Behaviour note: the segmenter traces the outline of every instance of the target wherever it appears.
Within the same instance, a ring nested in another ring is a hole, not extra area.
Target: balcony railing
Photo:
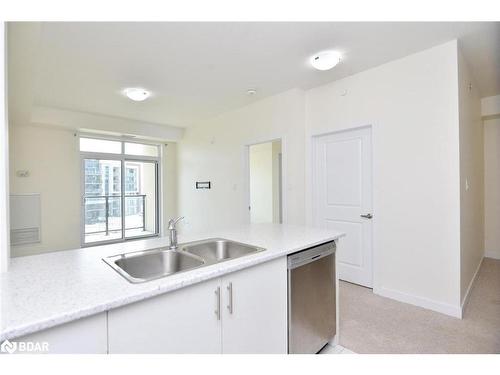
[[[122,231],[122,216],[121,195],[98,195],[94,196],[84,196],[85,220],[85,235],[104,233],[108,236],[110,232]],[[146,194],[135,194],[133,195],[124,195],[125,201],[124,207],[125,211],[125,223],[132,221],[132,226],[129,227],[125,224],[125,230],[139,229],[146,230],[146,209],[145,205],[146,199]],[[134,201],[135,199],[135,203],[129,204]]]

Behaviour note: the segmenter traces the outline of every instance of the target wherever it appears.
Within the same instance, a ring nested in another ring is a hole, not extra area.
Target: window
[[[113,193],[119,193],[121,189],[120,167],[114,167],[113,170]]]
[[[113,141],[89,138],[80,138],[80,149],[82,157],[83,204],[82,237],[82,245],[93,245],[105,242],[115,242],[150,236],[157,236],[159,231],[158,179],[159,147],[155,145],[124,143],[120,141]],[[134,145],[131,149],[128,145]]]
[[[129,155],[145,156],[154,157],[158,157],[158,147],[153,145],[149,145],[136,143],[125,143],[125,153]]]
[[[125,187],[126,191],[128,194],[139,193],[139,188],[138,181],[139,175],[140,165],[132,165],[128,164],[126,167],[125,183]]]
[[[117,154],[121,153],[121,142],[117,141],[113,141],[100,139],[88,138],[80,138],[80,151],[89,152],[109,153],[113,153]]]

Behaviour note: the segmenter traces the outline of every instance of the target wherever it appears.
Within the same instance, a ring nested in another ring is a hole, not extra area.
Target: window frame
[[[82,248],[130,241],[158,237],[161,235],[161,210],[162,204],[161,200],[162,182],[161,169],[162,151],[161,144],[154,142],[109,136],[99,136],[81,133],[77,135],[78,152],[80,156],[80,220],[80,245]],[[110,160],[120,161],[121,175],[121,238],[87,243],[85,241],[85,159]],[[125,168],[125,162],[145,162],[154,163],[155,169],[155,198],[156,202],[155,215],[155,233],[130,237],[125,237]],[[109,140],[121,142],[121,154],[84,151],[80,151],[80,138],[89,138],[101,140]],[[158,148],[158,157],[131,155],[125,154],[125,143],[134,143],[152,145]]]

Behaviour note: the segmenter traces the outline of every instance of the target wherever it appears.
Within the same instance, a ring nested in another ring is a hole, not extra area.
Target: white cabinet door
[[[286,256],[278,259],[227,275],[222,278],[223,312],[222,339],[223,353],[287,353],[287,273]]]
[[[84,318],[38,332],[15,339],[10,341],[18,342],[17,347],[20,348],[19,342],[28,343],[32,347],[40,348],[42,351],[24,352],[17,351],[17,353],[28,354],[44,353],[57,354],[107,354],[107,347],[106,312]],[[49,349],[46,352],[45,348]]]
[[[220,286],[220,279],[214,279],[159,296],[113,310],[108,312],[108,327],[109,353],[221,353],[221,321],[218,317],[217,311],[218,307],[216,292]]]

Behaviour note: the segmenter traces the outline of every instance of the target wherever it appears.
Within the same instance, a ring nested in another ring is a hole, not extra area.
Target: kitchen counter
[[[0,275],[0,341],[25,335],[158,295],[274,259],[316,245],[341,238],[345,234],[335,231],[298,226],[271,224],[253,224],[193,235],[179,235],[179,244],[210,238],[223,238],[265,248],[265,251],[139,284],[131,284],[104,262],[101,258],[122,253],[152,249],[166,246],[169,242],[167,237],[143,240],[14,258],[7,273]]]

